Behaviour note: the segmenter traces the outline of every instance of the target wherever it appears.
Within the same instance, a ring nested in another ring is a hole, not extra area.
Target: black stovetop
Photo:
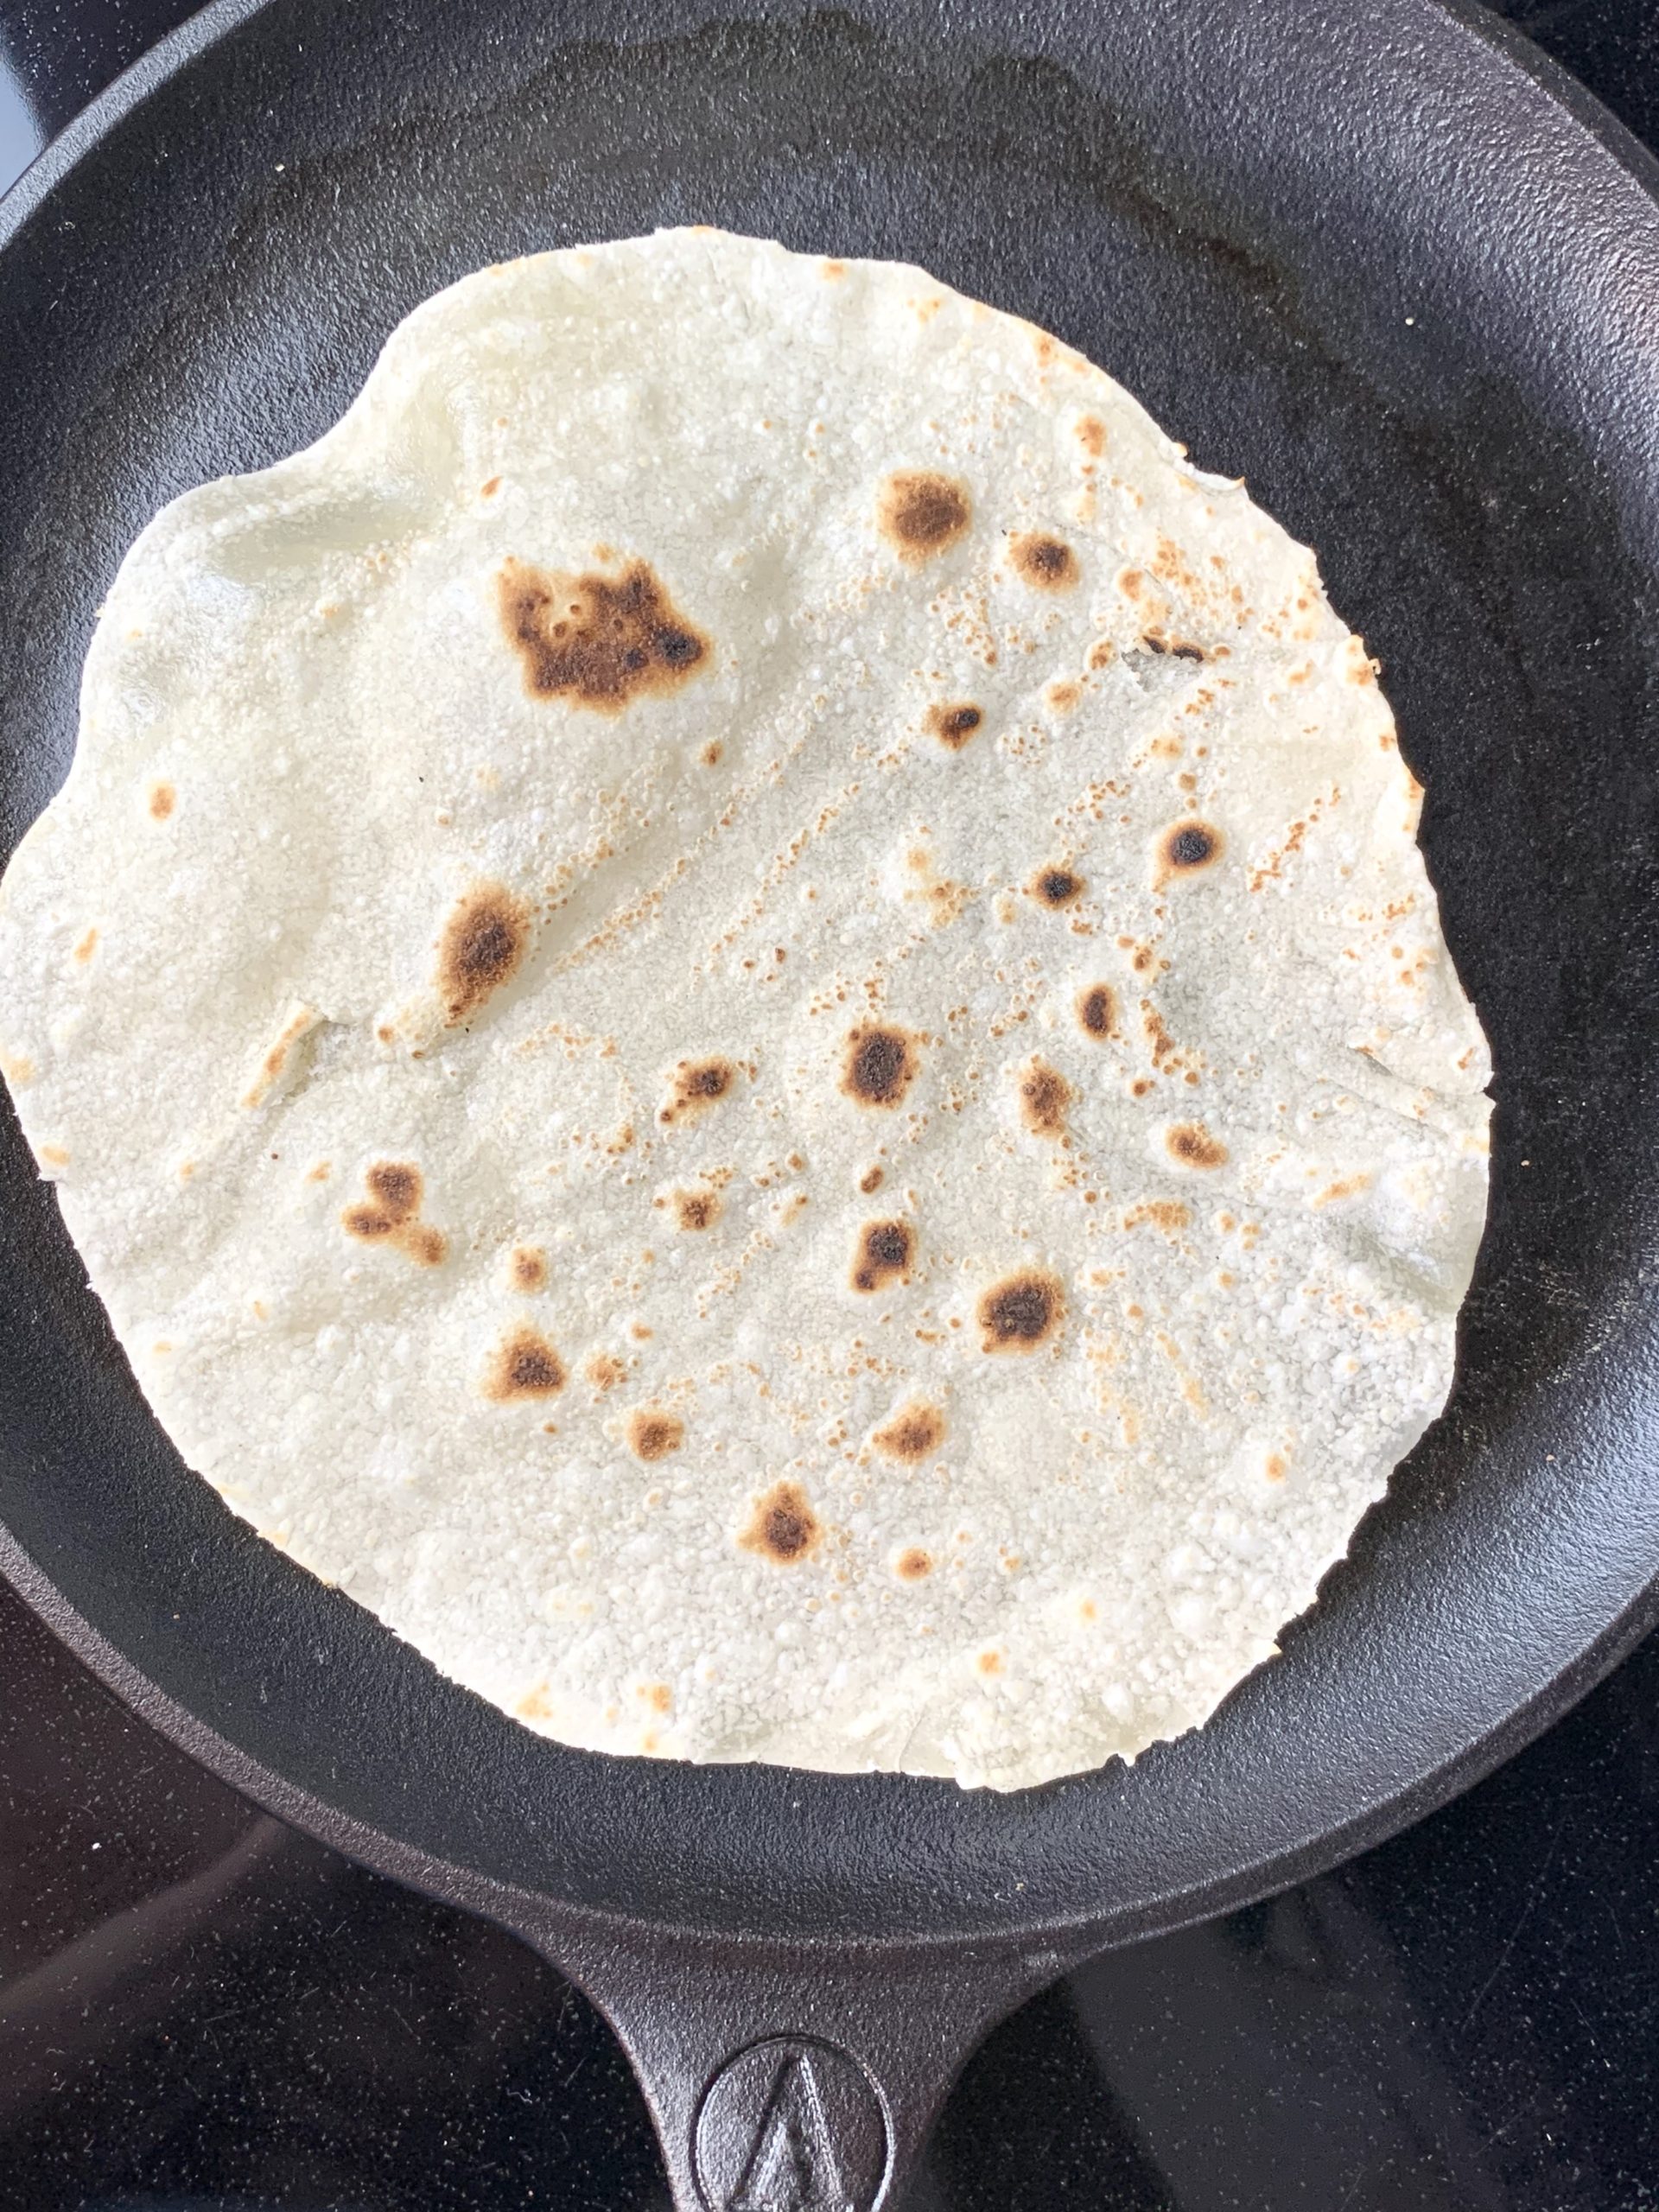
[[[1102,1960],[1026,2007],[976,2056],[950,2104],[907,2212],[1659,2212],[1659,1636],[1543,1740],[1446,1810],[1331,1875],[1226,1919]],[[637,2212],[667,2202],[645,2108],[610,2033],[577,1993],[512,1939],[359,1870],[254,1809],[122,1710],[0,1586],[0,2212],[497,2212],[497,2207]],[[0,0],[0,183],[186,9],[174,0]],[[1659,148],[1659,0],[1509,0],[1504,11]]]

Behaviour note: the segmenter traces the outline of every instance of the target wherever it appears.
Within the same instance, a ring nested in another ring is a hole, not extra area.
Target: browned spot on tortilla
[[[1215,1169],[1224,1164],[1229,1157],[1228,1148],[1207,1131],[1202,1124],[1194,1122],[1173,1125],[1166,1134],[1166,1147],[1171,1156],[1186,1166],[1201,1170]]]
[[[1114,995],[1109,986],[1100,982],[1085,988],[1078,995],[1077,1005],[1077,1019],[1085,1033],[1097,1040],[1103,1040],[1112,1036],[1116,1026],[1116,1010]]]
[[[862,1293],[873,1293],[896,1281],[907,1281],[914,1255],[914,1232],[907,1223],[891,1220],[867,1224],[861,1228],[851,1272],[852,1287]]]
[[[879,1163],[871,1166],[860,1179],[859,1188],[865,1195],[872,1194],[880,1188],[884,1179],[885,1171]]]
[[[498,882],[479,883],[462,898],[446,919],[439,940],[437,980],[449,1027],[464,1021],[513,976],[522,963],[530,941],[530,915],[524,902]]]
[[[1142,1031],[1147,1039],[1154,1065],[1160,1073],[1173,1073],[1181,1065],[1181,1057],[1159,1009],[1150,999],[1143,999],[1139,1002]]]
[[[332,1172],[331,1163],[326,1160],[320,1160],[308,1173],[306,1179],[312,1181],[321,1182],[327,1180]]]
[[[918,1399],[903,1405],[870,1437],[873,1446],[886,1458],[906,1463],[916,1463],[936,1451],[944,1440],[946,1427],[944,1414],[936,1405]]]
[[[1065,1319],[1065,1292],[1058,1276],[1042,1269],[1024,1269],[1004,1279],[982,1294],[977,1310],[977,1319],[983,1333],[982,1348],[988,1352],[1029,1352],[1053,1336]]]
[[[1071,869],[1059,865],[1040,869],[1027,886],[1028,896],[1052,910],[1063,909],[1074,904],[1082,895],[1085,887],[1084,879]]]
[[[63,1166],[68,1165],[72,1156],[69,1149],[53,1142],[42,1142],[38,1147],[38,1155],[41,1161],[51,1166]]]
[[[99,932],[96,927],[90,927],[73,948],[73,956],[77,963],[85,964],[92,959],[97,945]]]
[[[843,1093],[866,1108],[889,1109],[899,1106],[919,1068],[918,1040],[910,1033],[896,1027],[866,1025],[854,1030],[848,1037],[841,1088]]]
[[[1046,688],[1044,695],[1046,703],[1058,713],[1069,713],[1077,706],[1082,696],[1082,686],[1074,680],[1066,679],[1052,681]]]
[[[1076,435],[1087,454],[1092,459],[1098,459],[1104,449],[1107,434],[1104,423],[1096,416],[1086,414],[1077,421],[1074,427]]]
[[[167,820],[174,811],[176,801],[175,791],[172,784],[163,781],[153,785],[149,794],[148,807],[150,816],[158,822]]]
[[[498,1402],[548,1399],[563,1389],[568,1376],[556,1350],[539,1333],[526,1326],[516,1330],[494,1351],[481,1387],[486,1396]]]
[[[716,1192],[707,1190],[697,1191],[677,1190],[672,1194],[677,1225],[683,1231],[701,1231],[712,1227],[719,1219],[722,1208],[722,1200]]]
[[[1277,1453],[1272,1453],[1268,1456],[1265,1465],[1265,1472],[1268,1480],[1276,1483],[1281,1482],[1285,1479],[1288,1471],[1287,1463],[1283,1457]]]
[[[639,1686],[638,1694],[652,1710],[660,1714],[667,1714],[672,1707],[673,1695],[671,1687],[664,1681]]]
[[[1369,1173],[1362,1171],[1335,1181],[1313,1198],[1310,1203],[1315,1210],[1320,1210],[1332,1204],[1339,1203],[1359,1193],[1370,1186],[1372,1178]]]
[[[423,1266],[438,1265],[446,1255],[448,1247],[447,1239],[442,1233],[431,1225],[416,1222],[397,1234],[398,1247],[406,1256]]]
[[[976,1661],[977,1670],[986,1675],[995,1675],[1002,1672],[1004,1663],[1002,1655],[995,1649],[987,1649],[980,1653]]]
[[[1183,1204],[1176,1201],[1150,1201],[1135,1206],[1124,1213],[1122,1225],[1126,1230],[1131,1230],[1143,1224],[1148,1224],[1167,1235],[1173,1236],[1186,1229],[1191,1222],[1190,1210]]]
[[[625,1379],[626,1370],[624,1363],[614,1356],[607,1353],[594,1353],[585,1363],[583,1372],[587,1380],[601,1394],[609,1390]]]
[[[365,1171],[365,1180],[371,1199],[346,1208],[340,1217],[347,1233],[364,1242],[385,1241],[418,1265],[435,1266],[446,1255],[447,1242],[442,1232],[420,1221],[423,1193],[423,1180],[418,1167],[409,1162],[377,1161]]]
[[[838,259],[824,259],[820,265],[820,275],[826,280],[838,280],[846,275],[846,263]]]
[[[486,499],[493,498],[499,489],[502,480],[499,474],[489,479],[480,488],[480,496]]]
[[[578,575],[543,574],[509,558],[498,578],[499,613],[504,632],[522,659],[526,690],[538,698],[562,697],[600,712],[619,714],[638,694],[669,692],[680,686],[711,658],[709,642],[677,609],[647,563],[635,559],[616,577],[589,571]]]
[[[952,704],[933,704],[927,709],[926,724],[931,733],[950,750],[960,750],[982,724],[983,718],[981,708],[969,702]]]
[[[753,1516],[739,1539],[741,1546],[780,1565],[792,1566],[809,1555],[820,1540],[821,1526],[807,1497],[798,1484],[786,1479],[781,1480],[755,1503]]]
[[[1087,657],[1087,665],[1090,670],[1097,671],[1110,665],[1116,658],[1117,649],[1115,641],[1108,637],[1096,641],[1091,647]]]
[[[917,565],[947,548],[967,531],[972,518],[971,500],[964,484],[937,472],[905,470],[889,475],[878,497],[878,528],[907,564]]]
[[[378,1209],[391,1224],[400,1224],[419,1213],[423,1193],[423,1180],[418,1168],[409,1163],[376,1162],[366,1171],[365,1184]]]
[[[515,1716],[527,1722],[551,1720],[553,1709],[549,1696],[548,1684],[543,1683],[532,1688],[518,1700],[512,1709]]]
[[[899,1579],[912,1582],[925,1580],[931,1573],[933,1564],[931,1557],[925,1550],[917,1547],[912,1547],[901,1553],[894,1564],[894,1572]]]
[[[1047,1138],[1058,1138],[1065,1133],[1067,1112],[1074,1095],[1072,1087],[1059,1072],[1039,1058],[1033,1058],[1019,1074],[1019,1092],[1022,1118],[1031,1133]]]
[[[703,746],[700,756],[702,765],[711,766],[717,765],[722,756],[723,747],[721,741],[712,739]]]
[[[642,1461],[653,1462],[677,1452],[684,1442],[684,1421],[677,1415],[655,1408],[638,1409],[627,1417],[627,1439],[629,1448]]]
[[[1077,558],[1070,546],[1058,537],[1044,532],[1028,532],[1017,535],[1010,541],[1010,554],[1015,567],[1025,582],[1037,588],[1056,593],[1071,589],[1078,580],[1079,569]]]
[[[521,1246],[514,1249],[510,1256],[509,1270],[513,1287],[525,1293],[540,1291],[545,1287],[548,1278],[548,1266],[544,1251],[538,1247]]]
[[[1195,818],[1177,823],[1161,835],[1159,846],[1160,875],[1174,874],[1191,875],[1209,868],[1218,857],[1224,846],[1221,833],[1211,826]]]
[[[737,1071],[732,1062],[722,1057],[680,1061],[670,1074],[670,1097],[659,1109],[658,1121],[666,1125],[683,1118],[696,1119],[728,1095],[735,1083]]]

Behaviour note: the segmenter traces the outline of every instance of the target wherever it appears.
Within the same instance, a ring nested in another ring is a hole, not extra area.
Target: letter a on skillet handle
[[[588,1925],[549,1932],[542,1948],[580,1983],[611,2019],[640,2078],[661,2141],[677,2212],[899,2212],[908,2174],[964,2057],[995,2022],[1065,1968],[1070,1958],[1050,1948],[941,1945],[805,1948],[729,1937],[701,1939],[635,1927],[617,1936]]]

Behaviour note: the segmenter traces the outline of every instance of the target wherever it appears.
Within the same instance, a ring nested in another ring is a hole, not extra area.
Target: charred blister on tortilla
[[[711,1229],[718,1221],[723,1209],[723,1201],[719,1192],[712,1189],[686,1189],[676,1188],[666,1202],[658,1198],[657,1205],[669,1204],[672,1208],[676,1227],[682,1231],[698,1232]]]
[[[560,1393],[568,1381],[564,1364],[555,1347],[536,1331],[524,1325],[513,1331],[493,1353],[480,1386],[484,1395],[498,1403],[544,1400]]]
[[[1077,555],[1065,541],[1046,532],[1023,532],[1010,537],[1009,556],[1021,580],[1037,589],[1056,593],[1068,591],[1078,582],[1081,571]]]
[[[895,1282],[907,1282],[914,1259],[916,1236],[911,1225],[899,1219],[867,1223],[861,1230],[850,1274],[852,1288],[868,1294]]]
[[[673,605],[664,586],[644,560],[631,561],[615,577],[593,571],[573,575],[543,573],[508,557],[497,579],[502,629],[523,662],[525,689],[537,698],[566,698],[579,706],[609,714],[620,713],[637,695],[675,690],[711,658],[710,642]]]
[[[980,1299],[976,1317],[982,1332],[982,1349],[988,1352],[1030,1352],[1054,1338],[1063,1325],[1065,1311],[1064,1287],[1058,1277],[1046,1270],[1032,1268],[1019,1271],[990,1287]]]
[[[906,565],[918,566],[962,538],[972,523],[972,501],[965,484],[936,471],[901,470],[890,474],[882,484],[877,498],[877,528]]]
[[[887,1109],[899,1106],[919,1069],[919,1036],[893,1026],[862,1025],[847,1037],[841,1090],[862,1107]]]
[[[372,1164],[364,1175],[370,1201],[345,1208],[340,1218],[348,1235],[366,1243],[384,1242],[418,1265],[433,1266],[443,1261],[448,1243],[442,1232],[420,1219],[423,1197],[423,1178],[413,1163],[380,1161]]]
[[[1051,1141],[1065,1137],[1068,1112],[1076,1095],[1072,1086],[1063,1075],[1039,1057],[1034,1057],[1018,1071],[1017,1084],[1021,1116],[1027,1128],[1034,1135]]]
[[[928,709],[925,719],[928,730],[950,751],[960,751],[983,723],[983,713],[980,707],[971,702],[962,702],[950,704],[935,703]]]
[[[1169,1156],[1185,1166],[1205,1171],[1214,1170],[1224,1165],[1230,1157],[1227,1147],[1212,1135],[1199,1122],[1173,1124],[1166,1133],[1165,1144]]]
[[[684,1442],[685,1430],[684,1421],[677,1414],[655,1407],[634,1409],[627,1417],[626,1439],[629,1450],[643,1462],[655,1462],[679,1450]]]
[[[1160,834],[1154,848],[1154,885],[1160,889],[1173,878],[1191,878],[1211,868],[1224,853],[1224,839],[1220,830],[1206,822],[1188,817],[1172,825]]]
[[[741,1547],[780,1566],[793,1566],[806,1559],[817,1548],[823,1536],[823,1527],[804,1491],[794,1482],[782,1479],[755,1502],[752,1516],[738,1539]]]
[[[1103,982],[1084,987],[1078,994],[1076,1005],[1077,1020],[1084,1033],[1096,1041],[1104,1042],[1116,1034],[1117,1023],[1116,1000],[1111,988]]]
[[[1052,911],[1060,911],[1073,906],[1081,899],[1086,887],[1084,879],[1073,869],[1061,863],[1042,868],[1030,879],[1026,887],[1029,896],[1039,904]]]
[[[946,1426],[944,1412],[931,1402],[917,1399],[903,1403],[870,1437],[871,1445],[882,1457],[902,1463],[915,1464],[938,1450],[944,1439]]]
[[[658,1120],[665,1126],[679,1121],[699,1118],[731,1093],[737,1079],[737,1068],[730,1059],[717,1056],[679,1061],[669,1075],[669,1096],[658,1111]]]
[[[499,883],[485,881],[469,890],[447,917],[439,937],[437,982],[448,1027],[464,1023],[519,969],[531,941],[531,913],[524,902]]]

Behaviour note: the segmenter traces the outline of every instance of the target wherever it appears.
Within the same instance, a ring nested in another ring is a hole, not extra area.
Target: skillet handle
[[[602,1935],[590,1924],[549,1931],[537,1948],[582,1986],[610,2019],[639,2075],[661,2141],[676,2212],[900,2212],[909,2173],[965,2056],[993,2024],[1068,1967],[1070,1956],[1041,1946],[790,1946],[739,1937],[694,1938],[636,1927]]]

